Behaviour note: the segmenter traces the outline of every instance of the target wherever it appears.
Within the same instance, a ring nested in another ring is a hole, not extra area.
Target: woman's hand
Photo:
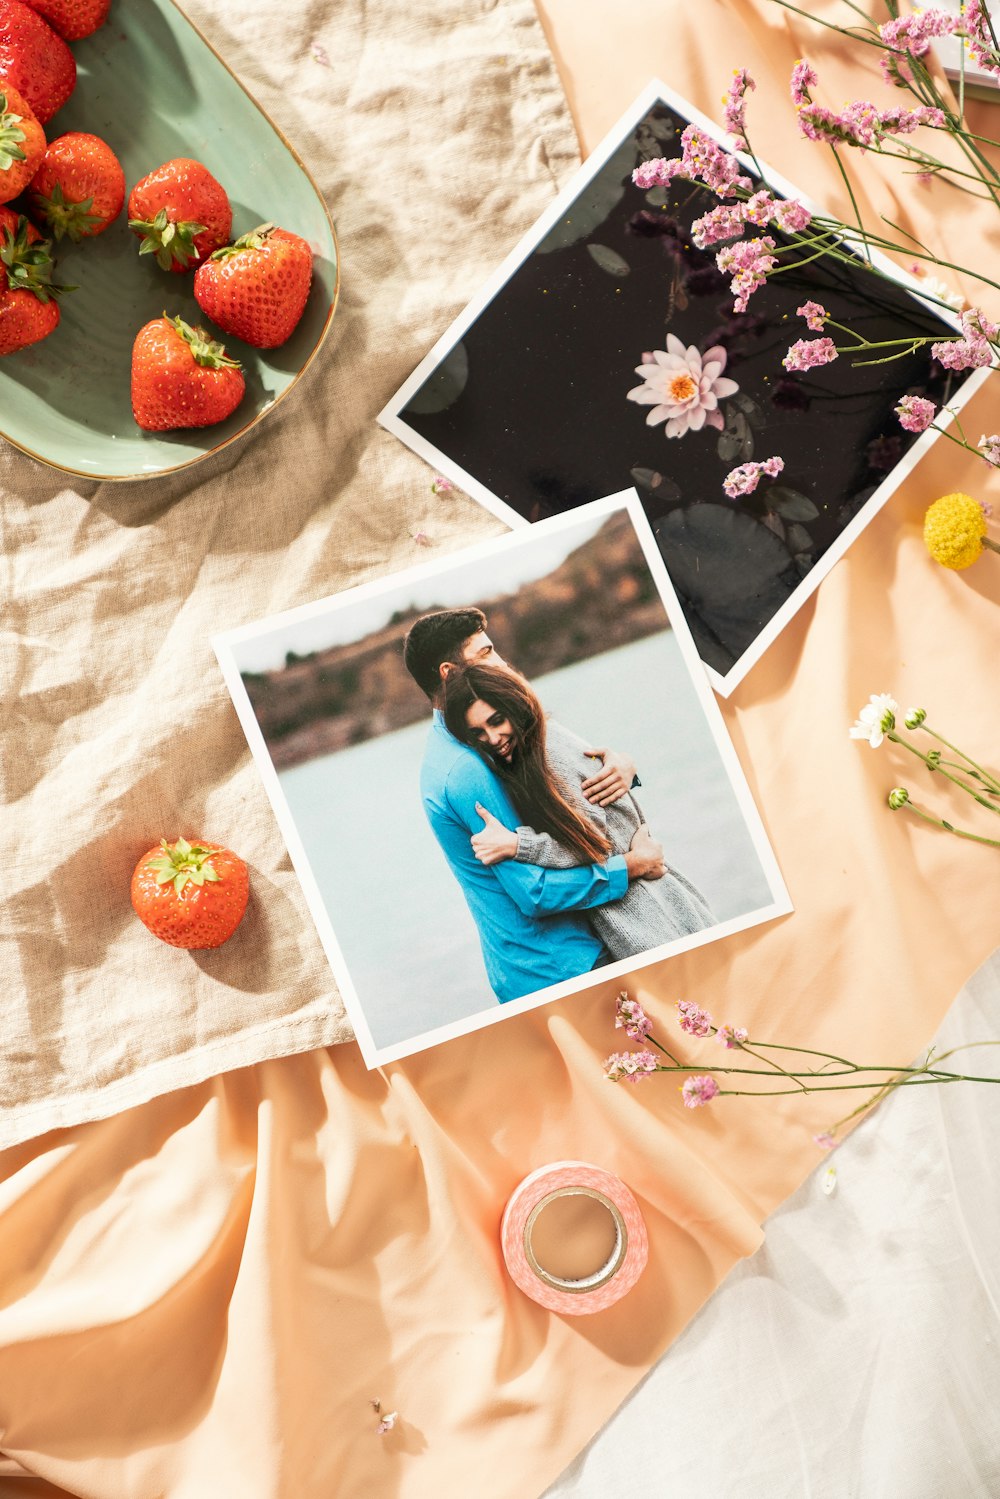
[[[605,748],[596,748],[586,751],[587,755],[602,760],[602,768],[592,776],[582,781],[581,789],[588,802],[604,807],[613,804],[630,790],[636,774],[636,766],[625,754]]]
[[[507,828],[484,807],[477,802],[475,811],[483,820],[485,825],[483,829],[471,837],[471,847],[478,861],[486,867],[516,857],[518,843],[517,834]]]

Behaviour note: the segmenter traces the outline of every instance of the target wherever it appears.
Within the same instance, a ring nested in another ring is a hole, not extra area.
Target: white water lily
[[[665,435],[669,438],[679,437],[708,425],[722,430],[724,425],[722,414],[718,409],[720,399],[736,394],[739,384],[723,374],[727,361],[727,352],[720,346],[713,346],[703,354],[694,346],[686,346],[675,334],[667,334],[667,350],[653,351],[635,371],[645,382],[627,392],[627,398],[639,404],[652,406],[646,418],[648,426],[665,421]]]
[[[899,711],[899,706],[895,699],[887,694],[873,694],[866,705],[861,710],[855,723],[849,730],[849,737],[856,739],[866,740],[872,748],[878,748],[883,741],[885,733],[895,727],[896,715]]]

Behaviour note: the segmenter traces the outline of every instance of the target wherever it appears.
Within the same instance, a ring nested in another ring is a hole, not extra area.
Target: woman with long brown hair
[[[626,851],[645,818],[631,792],[605,808],[587,801],[581,784],[594,774],[586,743],[557,722],[547,719],[541,703],[525,679],[509,669],[487,665],[472,665],[451,671],[444,684],[444,724],[455,738],[479,751],[500,777],[521,821],[517,829],[508,829],[486,812],[484,829],[470,840],[477,858],[486,865],[513,858],[525,863],[559,867],[596,862]],[[613,961],[634,956],[714,924],[715,919],[704,897],[686,877],[669,868],[659,880],[634,880],[622,898],[587,911],[585,915]]]

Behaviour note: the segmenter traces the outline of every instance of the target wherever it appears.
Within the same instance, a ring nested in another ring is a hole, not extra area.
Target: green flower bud
[[[908,729],[915,729],[921,726],[927,717],[926,710],[920,708],[909,710],[904,720],[905,724]]]
[[[909,800],[908,792],[905,788],[897,787],[890,792],[888,799],[888,805],[893,810],[897,810],[904,806]]]
[[[941,758],[941,751],[936,749],[929,751],[926,758],[928,766],[931,770],[937,770],[940,764]]]

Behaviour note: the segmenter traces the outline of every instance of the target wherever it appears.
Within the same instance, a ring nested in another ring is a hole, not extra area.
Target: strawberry
[[[221,946],[235,931],[245,913],[249,890],[249,875],[246,863],[228,848],[198,840],[191,844],[180,837],[171,845],[164,839],[139,860],[131,880],[131,902],[138,916],[151,933],[169,945],[187,949],[207,949]]]
[[[3,289],[0,293],[0,355],[10,354],[40,341],[54,331],[60,320],[56,297],[61,291],[70,289],[51,284],[52,261],[49,254],[50,245],[24,217],[5,207],[0,207],[0,273]]]
[[[177,272],[185,272],[193,262],[203,259],[229,239],[232,223],[232,212],[226,192],[203,164],[188,158],[176,158],[161,165],[134,186],[128,200],[129,226],[142,240],[140,254],[153,254],[161,268]]]
[[[81,132],[69,132],[49,142],[41,165],[29,185],[29,200],[33,216],[49,229],[57,242],[66,234],[73,241],[101,234],[118,216],[124,203],[125,179],[121,165],[111,148],[97,136]]]
[[[110,8],[110,0],[23,0],[26,4],[39,13],[60,36],[67,41],[76,41],[91,34],[104,24]]]
[[[209,339],[202,328],[192,328],[179,317],[169,318],[165,315],[146,324],[137,335],[133,348],[131,382],[132,409],[136,423],[146,431],[159,431],[211,425],[227,418],[242,400],[246,384],[238,362],[226,357],[223,346]]]
[[[30,180],[44,156],[46,145],[44,132],[27,102],[17,90],[0,80],[0,204],[17,196]]]
[[[38,13],[20,0],[0,0],[0,79],[23,95],[39,122],[44,125],[69,98],[76,84],[76,64],[72,53],[66,43]]]
[[[312,277],[312,251],[300,236],[266,223],[228,246],[218,250],[196,270],[193,293],[203,312],[228,333],[256,347],[269,348],[283,344],[291,335],[304,312]]]

